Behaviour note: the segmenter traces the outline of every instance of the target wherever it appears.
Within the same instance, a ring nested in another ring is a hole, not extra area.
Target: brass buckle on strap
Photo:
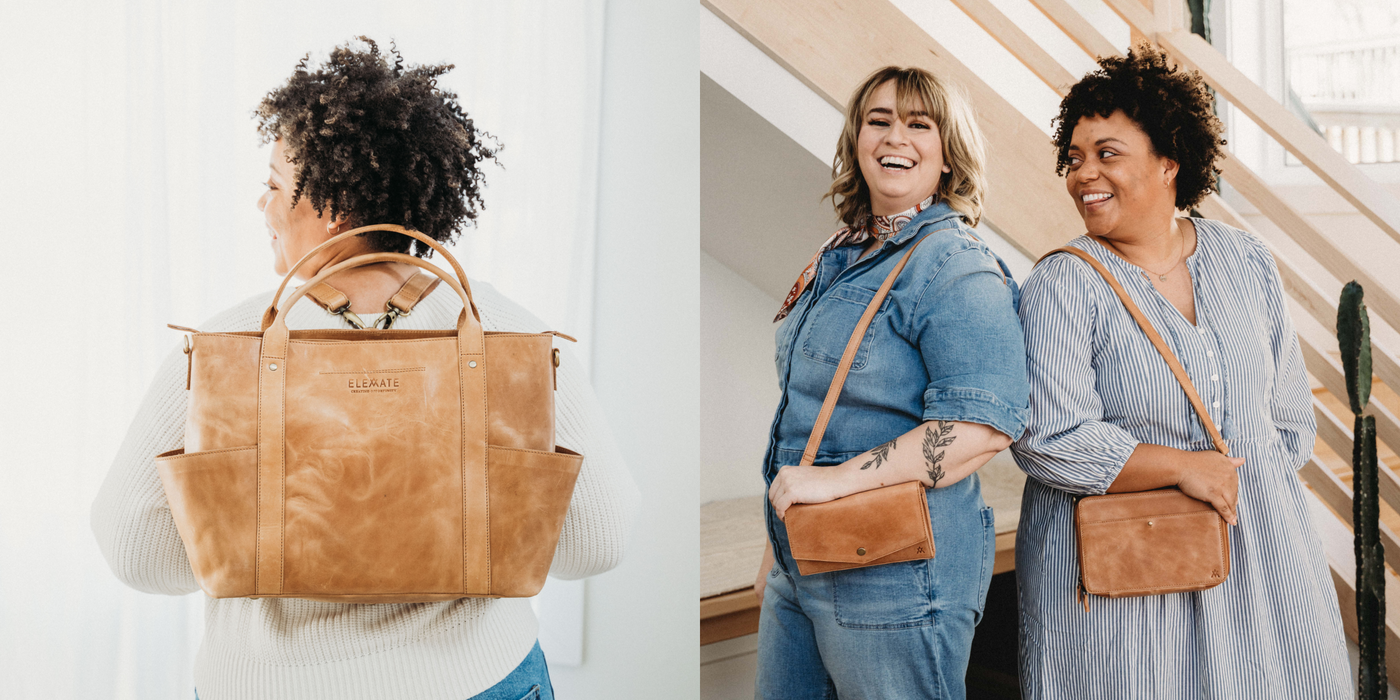
[[[376,324],[376,326],[388,331],[399,316],[409,316],[409,312],[403,311],[399,309],[391,303],[386,303],[386,312]]]

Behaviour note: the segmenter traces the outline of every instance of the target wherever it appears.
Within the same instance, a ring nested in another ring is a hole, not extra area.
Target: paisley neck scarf
[[[822,245],[801,274],[786,297],[774,321],[776,323],[786,317],[797,300],[814,277],[817,263],[821,256],[828,251],[841,246],[862,244],[872,238],[884,242],[897,233],[917,215],[931,206],[935,200],[935,196],[930,196],[912,208],[891,216],[873,216],[867,225],[858,228],[846,227],[839,230]]]

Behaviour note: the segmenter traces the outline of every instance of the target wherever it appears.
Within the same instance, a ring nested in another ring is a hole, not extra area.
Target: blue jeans
[[[544,655],[537,641],[533,648],[522,662],[505,678],[485,691],[467,700],[555,700]],[[194,697],[198,700],[197,689]]]
[[[468,700],[553,700],[554,696],[544,655],[537,641],[532,650],[520,664],[504,679],[484,692],[472,697]]]
[[[785,529],[778,523],[775,555],[784,559],[769,572],[760,617],[756,695],[759,700],[838,698],[842,700],[936,698],[940,700],[965,699],[965,677],[974,629],[980,620],[992,574],[995,545],[993,510],[983,506],[976,475],[930,495],[930,509],[935,541],[935,558],[802,576],[788,553]]]

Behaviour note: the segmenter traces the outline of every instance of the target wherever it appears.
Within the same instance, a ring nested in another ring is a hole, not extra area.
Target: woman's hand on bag
[[[843,483],[844,470],[834,467],[798,466],[783,466],[776,475],[768,491],[768,498],[780,520],[784,519],[787,507],[799,503],[824,503],[854,492],[849,486]]]
[[[1188,464],[1182,471],[1177,487],[1186,495],[1211,504],[1227,522],[1233,525],[1237,524],[1237,506],[1239,482],[1237,470],[1246,461],[1242,458],[1230,457],[1215,451],[1189,452]]]

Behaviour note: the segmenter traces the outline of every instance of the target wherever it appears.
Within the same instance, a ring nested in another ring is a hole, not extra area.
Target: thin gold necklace
[[[1150,272],[1158,277],[1159,281],[1165,282],[1168,274],[1172,272],[1180,265],[1184,251],[1185,235],[1182,231],[1177,259],[1169,269],[1164,272],[1159,273],[1151,270],[1142,265],[1133,262],[1119,251],[1119,255],[1126,261],[1139,268],[1142,275],[1150,281],[1148,274]],[[1179,230],[1179,226],[1174,222],[1173,227]],[[1114,245],[1115,252],[1117,250],[1116,244]]]

